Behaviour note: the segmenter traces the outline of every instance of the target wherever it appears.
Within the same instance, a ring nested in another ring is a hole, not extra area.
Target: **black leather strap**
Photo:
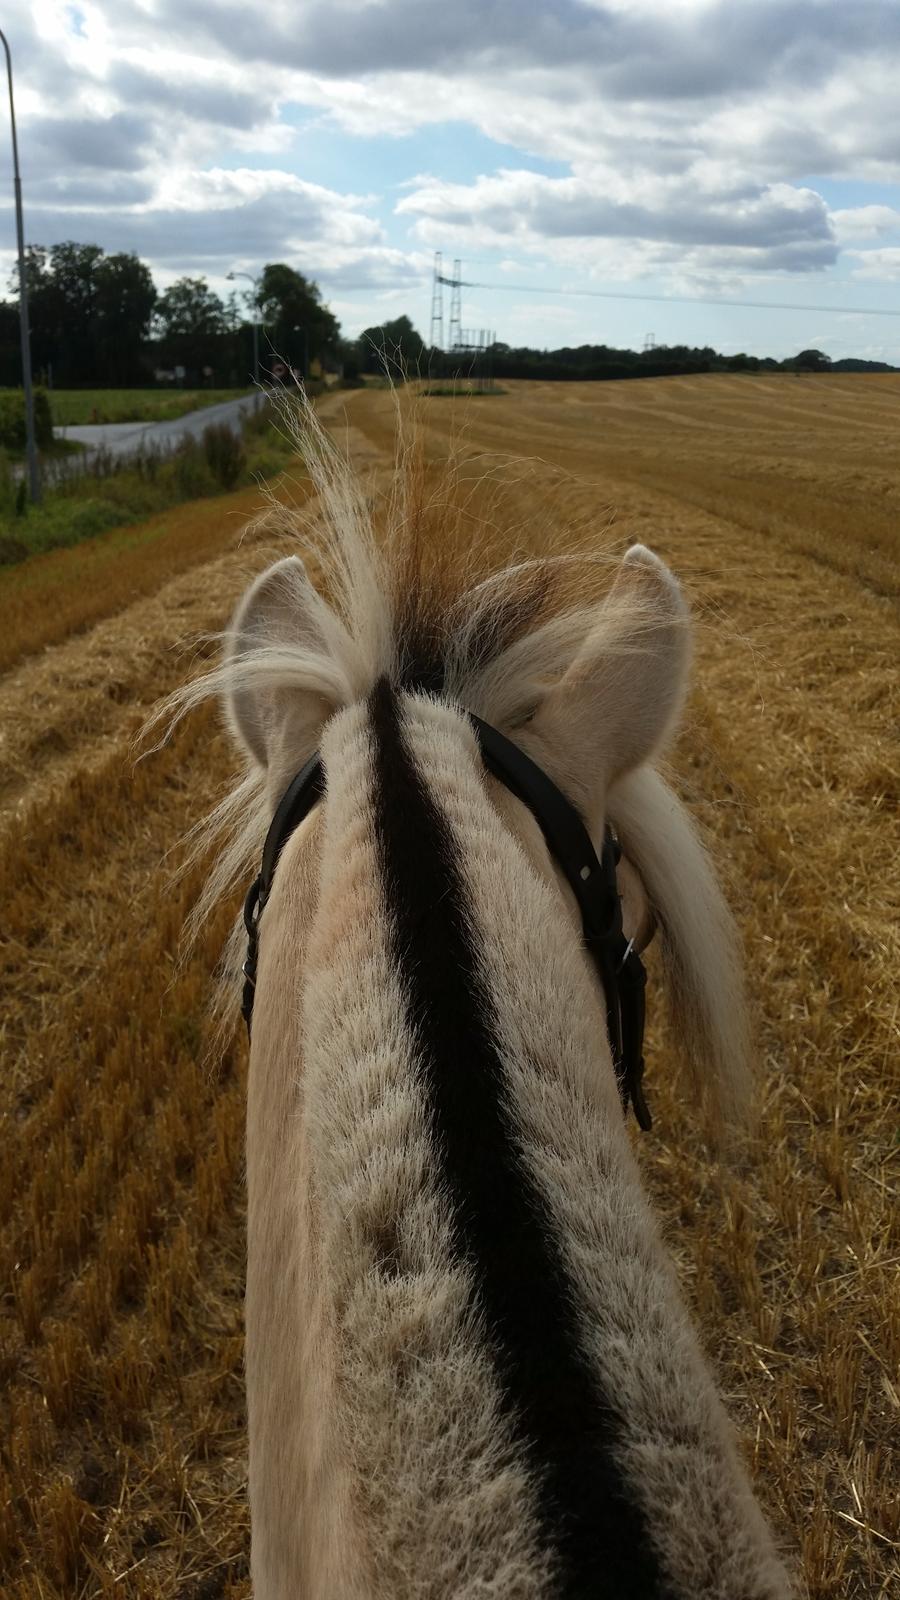
[[[652,1121],[642,1090],[646,973],[640,958],[624,935],[616,869],[622,851],[610,828],[606,828],[600,858],[578,811],[543,770],[516,745],[492,727],[470,713],[486,768],[529,808],[541,828],[550,851],[563,872],[578,902],[586,945],[598,969],[606,1001],[609,1042],[624,1110],[631,1102],[641,1129],[648,1131]]]
[[[290,837],[321,797],[325,784],[323,764],[317,752],[297,774],[280,800],[267,833],[263,849],[260,873],[251,886],[245,899],[243,916],[248,938],[248,949],[243,968],[244,983],[241,1010],[250,1036],[257,967],[258,945],[258,922],[268,898],[280,854]]]
[[[605,847],[599,860],[587,829],[576,809],[541,768],[517,746],[491,726],[471,715],[486,768],[529,808],[541,828],[551,853],[564,873],[578,901],[586,937],[605,940],[621,932],[621,907],[615,875],[617,846],[607,854]]]

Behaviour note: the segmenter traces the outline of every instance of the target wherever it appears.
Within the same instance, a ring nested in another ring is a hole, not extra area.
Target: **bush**
[[[285,453],[273,450],[258,452],[254,457],[252,464],[252,477],[258,482],[264,483],[277,477],[286,470],[287,463]]]
[[[32,554],[31,548],[21,540],[11,536],[0,534],[0,566],[11,565],[24,560]]]
[[[66,543],[76,543],[86,538],[95,536],[122,523],[122,508],[106,499],[89,499],[74,505],[67,511],[66,522]]]
[[[213,476],[226,492],[235,487],[246,469],[246,458],[241,437],[226,423],[216,423],[205,427],[202,438],[206,462]]]
[[[123,513],[122,506],[97,498],[79,500],[63,497],[58,499],[47,499],[42,506],[32,509],[28,517],[21,520],[22,537],[0,525],[0,565],[8,565],[54,548],[73,545],[107,531],[134,515],[133,509]]]
[[[18,452],[24,452],[26,445],[26,432],[24,390],[5,390],[0,393],[0,445]],[[48,396],[44,389],[36,389],[33,394],[36,443],[39,448],[48,448],[53,442],[53,422]]]
[[[209,493],[212,485],[212,481],[206,458],[195,438],[188,436],[184,441],[174,457],[174,478],[178,494],[181,499],[198,498]]]
[[[5,450],[0,449],[0,517],[11,518],[17,514],[19,485],[13,473]]]
[[[240,423],[242,435],[246,442],[269,435],[272,429],[279,425],[280,417],[276,406],[269,397],[257,402],[255,407],[244,411],[241,416]]]

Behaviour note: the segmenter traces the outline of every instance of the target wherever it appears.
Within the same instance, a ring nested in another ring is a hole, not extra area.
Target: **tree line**
[[[895,371],[889,364],[852,358],[832,362],[828,355],[817,349],[807,349],[783,360],[740,353],[723,355],[712,348],[656,345],[639,352],[600,344],[542,350],[496,342],[481,353],[455,356],[438,354],[431,370],[435,377],[469,373],[473,378],[526,379],[545,381],[592,381],[729,372],[784,371],[807,372],[844,371]]]
[[[29,245],[25,261],[31,331],[32,364],[37,382],[56,387],[130,387],[177,378],[191,386],[245,386],[253,370],[253,325],[256,321],[262,374],[273,371],[279,361],[303,376],[331,367],[351,383],[367,373],[426,374],[433,378],[592,380],[724,371],[778,370],[821,371],[833,366],[826,354],[811,348],[786,361],[744,354],[724,356],[709,347],[656,347],[639,352],[600,344],[542,350],[496,342],[480,353],[432,351],[405,314],[366,329],[356,340],[346,339],[315,282],[285,263],[267,263],[250,293],[232,292],[223,300],[202,276],[183,276],[162,292],[156,288],[149,267],[131,252],[108,254],[98,245],[67,241],[48,247]],[[0,387],[17,387],[21,381],[17,274],[9,285],[13,299],[0,303]],[[895,370],[884,363],[849,360],[834,363],[833,370]]]
[[[67,241],[48,247],[29,245],[25,260],[33,370],[37,381],[57,387],[128,387],[153,382],[156,371],[182,372],[188,384],[245,385],[253,365],[253,321],[259,321],[261,366],[271,368],[277,357],[306,374],[311,364],[339,356],[340,326],[314,283],[285,263],[268,263],[250,294],[231,293],[224,301],[203,277],[183,276],[161,293],[145,263],[132,253],[106,254],[100,246]],[[17,273],[9,285],[13,299],[0,303],[0,384],[7,387],[21,383]]]

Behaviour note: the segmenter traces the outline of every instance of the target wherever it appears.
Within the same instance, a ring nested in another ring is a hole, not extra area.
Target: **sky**
[[[2,21],[12,51],[27,241],[48,246],[67,238],[140,254],[162,289],[181,275],[204,276],[224,296],[230,271],[258,274],[267,261],[284,260],[316,280],[347,334],[405,312],[429,338],[434,254],[462,262],[462,323],[516,345],[687,343],[782,357],[808,347],[900,363],[900,2],[894,0],[442,0],[122,0],[7,0]],[[6,282],[16,260],[10,155],[8,192],[0,201],[0,268]]]

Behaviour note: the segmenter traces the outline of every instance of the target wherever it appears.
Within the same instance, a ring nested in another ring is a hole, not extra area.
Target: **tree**
[[[19,388],[22,382],[20,327],[18,303],[5,301],[0,303],[0,386],[7,388]]]
[[[38,372],[52,369],[54,383],[89,383],[97,378],[97,355],[94,321],[95,270],[104,253],[98,245],[65,241],[51,247],[29,246],[26,252],[26,278],[32,334],[32,360]],[[11,287],[18,296],[17,280]]]
[[[31,339],[31,354],[34,371],[38,376],[46,372],[47,365],[53,354],[48,312],[47,295],[49,284],[48,251],[44,246],[26,245],[24,261]],[[9,279],[9,291],[14,301],[16,324],[18,328],[18,305],[20,290],[18,268]],[[22,382],[19,357],[13,369],[17,375],[12,381],[17,384]],[[10,380],[4,375],[4,384]]]
[[[322,300],[319,286],[285,263],[269,263],[264,267],[256,299],[264,320],[269,341],[276,359],[280,358],[307,375],[311,361],[321,360],[337,346],[340,336],[340,323]]]
[[[32,358],[37,373],[51,374],[56,385],[122,384],[140,377],[142,347],[146,338],[156,292],[148,269],[135,255],[123,253],[107,257],[100,246],[65,240],[49,248],[30,245],[26,251],[25,268],[32,338]],[[10,286],[18,296],[18,275]]]
[[[55,384],[91,384],[100,378],[95,320],[96,272],[104,253],[99,245],[66,241],[50,247],[48,297],[54,353],[52,363]]]
[[[226,332],[225,308],[219,296],[211,290],[205,278],[192,278],[185,276],[174,283],[159,298],[156,305],[156,321],[160,337],[167,341],[182,339],[200,339]]]
[[[789,364],[797,371],[817,371],[826,370],[831,364],[830,357],[816,349],[809,349],[800,352]]]
[[[223,315],[225,326],[228,332],[232,334],[237,334],[245,320],[242,302],[246,299],[251,299],[252,304],[252,297],[242,295],[233,289],[224,304]]]
[[[45,247],[28,244],[25,248],[25,274],[29,305],[45,284],[48,270],[48,252]],[[9,278],[9,291],[17,301],[20,289],[18,265]]]
[[[142,350],[149,333],[157,292],[148,268],[133,254],[120,253],[105,258],[98,263],[94,275],[94,309],[97,351],[103,383],[124,386],[140,378]]]
[[[384,373],[386,367],[407,372],[415,372],[420,370],[426,347],[422,338],[406,314],[397,318],[367,329],[360,335],[359,343],[364,371]]]
[[[201,382],[206,375],[203,369],[216,367],[220,359],[223,335],[228,332],[225,308],[221,299],[210,287],[206,279],[185,276],[173,283],[157,301],[154,322],[159,342],[159,355],[165,365],[184,368],[190,383]]]

